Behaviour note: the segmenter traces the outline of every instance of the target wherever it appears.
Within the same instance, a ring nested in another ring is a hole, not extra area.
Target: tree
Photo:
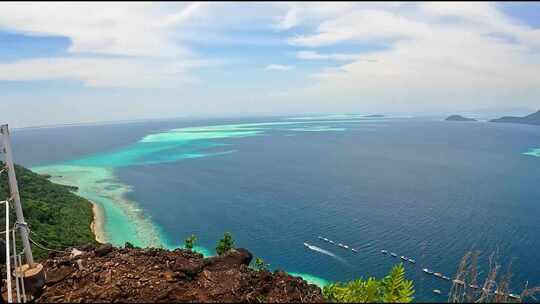
[[[221,240],[220,239],[216,248],[216,251],[218,255],[221,255],[234,248],[234,241],[231,234],[232,233],[226,232]]]
[[[255,260],[255,268],[260,271],[268,268],[269,264],[265,263],[265,261],[261,258],[257,257]]]
[[[90,228],[93,220],[92,203],[72,192],[75,188],[53,183],[48,179],[21,166],[15,165],[15,169],[17,177],[23,212],[29,228],[33,235],[33,239],[45,246],[57,250],[65,250],[69,248],[86,244],[97,244],[95,237]],[[11,196],[8,181],[8,174],[4,171],[0,176],[0,201]],[[35,261],[45,259],[49,256],[49,252],[36,246],[31,246]],[[0,219],[0,226],[5,227],[5,218],[3,215]],[[10,213],[11,218],[15,219],[15,213],[12,207]],[[4,163],[0,162],[0,167],[4,167]]]
[[[324,296],[331,302],[354,303],[371,303],[375,302],[392,303],[410,303],[413,299],[414,290],[412,281],[405,279],[405,271],[403,265],[400,264],[393,267],[389,275],[381,280],[371,277],[366,280],[362,278],[345,283],[340,282],[331,284],[325,287],[323,291]]]
[[[193,233],[191,236],[185,239],[185,248],[191,251],[194,247],[195,244],[197,240],[197,238]]]

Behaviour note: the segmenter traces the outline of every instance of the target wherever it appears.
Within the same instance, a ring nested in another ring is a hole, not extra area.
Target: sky
[[[306,114],[329,113],[440,114],[498,109],[502,112],[538,110],[540,103],[540,3],[512,2],[417,2],[320,2],[312,3],[292,2],[220,2],[54,3],[38,2],[34,3],[0,2],[0,122],[18,127],[155,118]]]

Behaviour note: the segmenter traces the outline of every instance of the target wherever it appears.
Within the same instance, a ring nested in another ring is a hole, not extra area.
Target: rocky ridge
[[[300,277],[294,277],[282,271],[255,270],[249,267],[253,255],[245,249],[234,249],[220,256],[205,258],[200,254],[186,250],[178,249],[171,251],[163,249],[150,248],[142,249],[129,246],[125,248],[116,248],[108,244],[97,247],[90,245],[72,249],[70,253],[63,254],[59,253],[53,254],[43,263],[46,274],[45,287],[36,302],[324,302],[321,289],[308,283]]]

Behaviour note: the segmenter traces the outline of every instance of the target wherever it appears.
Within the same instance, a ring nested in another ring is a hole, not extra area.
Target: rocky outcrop
[[[105,256],[113,250],[113,248],[111,244],[105,244],[101,245],[94,250],[95,255],[99,257],[101,257]]]
[[[221,256],[206,258],[197,253],[178,249],[171,251],[161,249],[117,248],[107,245],[96,248],[88,246],[81,247],[69,254],[51,256],[44,264],[46,275],[46,285],[37,302],[324,302],[321,291],[317,286],[309,284],[299,277],[293,277],[282,271],[270,272],[266,270],[258,271],[248,267],[252,259],[251,253],[244,249],[234,249]]]

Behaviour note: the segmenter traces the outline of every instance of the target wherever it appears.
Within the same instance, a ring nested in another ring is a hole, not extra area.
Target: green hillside
[[[50,182],[47,178],[20,166],[16,166],[16,171],[24,215],[27,222],[32,232],[31,236],[33,240],[51,249],[60,250],[70,246],[79,245],[95,242],[90,226],[93,218],[92,206],[89,201],[71,192],[72,188]],[[6,171],[0,175],[0,201],[9,197],[9,191]],[[32,245],[35,259],[44,259],[49,253]],[[5,226],[5,212],[2,207],[0,219],[2,230]],[[16,218],[12,208],[10,222],[14,223]],[[20,241],[17,248],[21,248]]]

